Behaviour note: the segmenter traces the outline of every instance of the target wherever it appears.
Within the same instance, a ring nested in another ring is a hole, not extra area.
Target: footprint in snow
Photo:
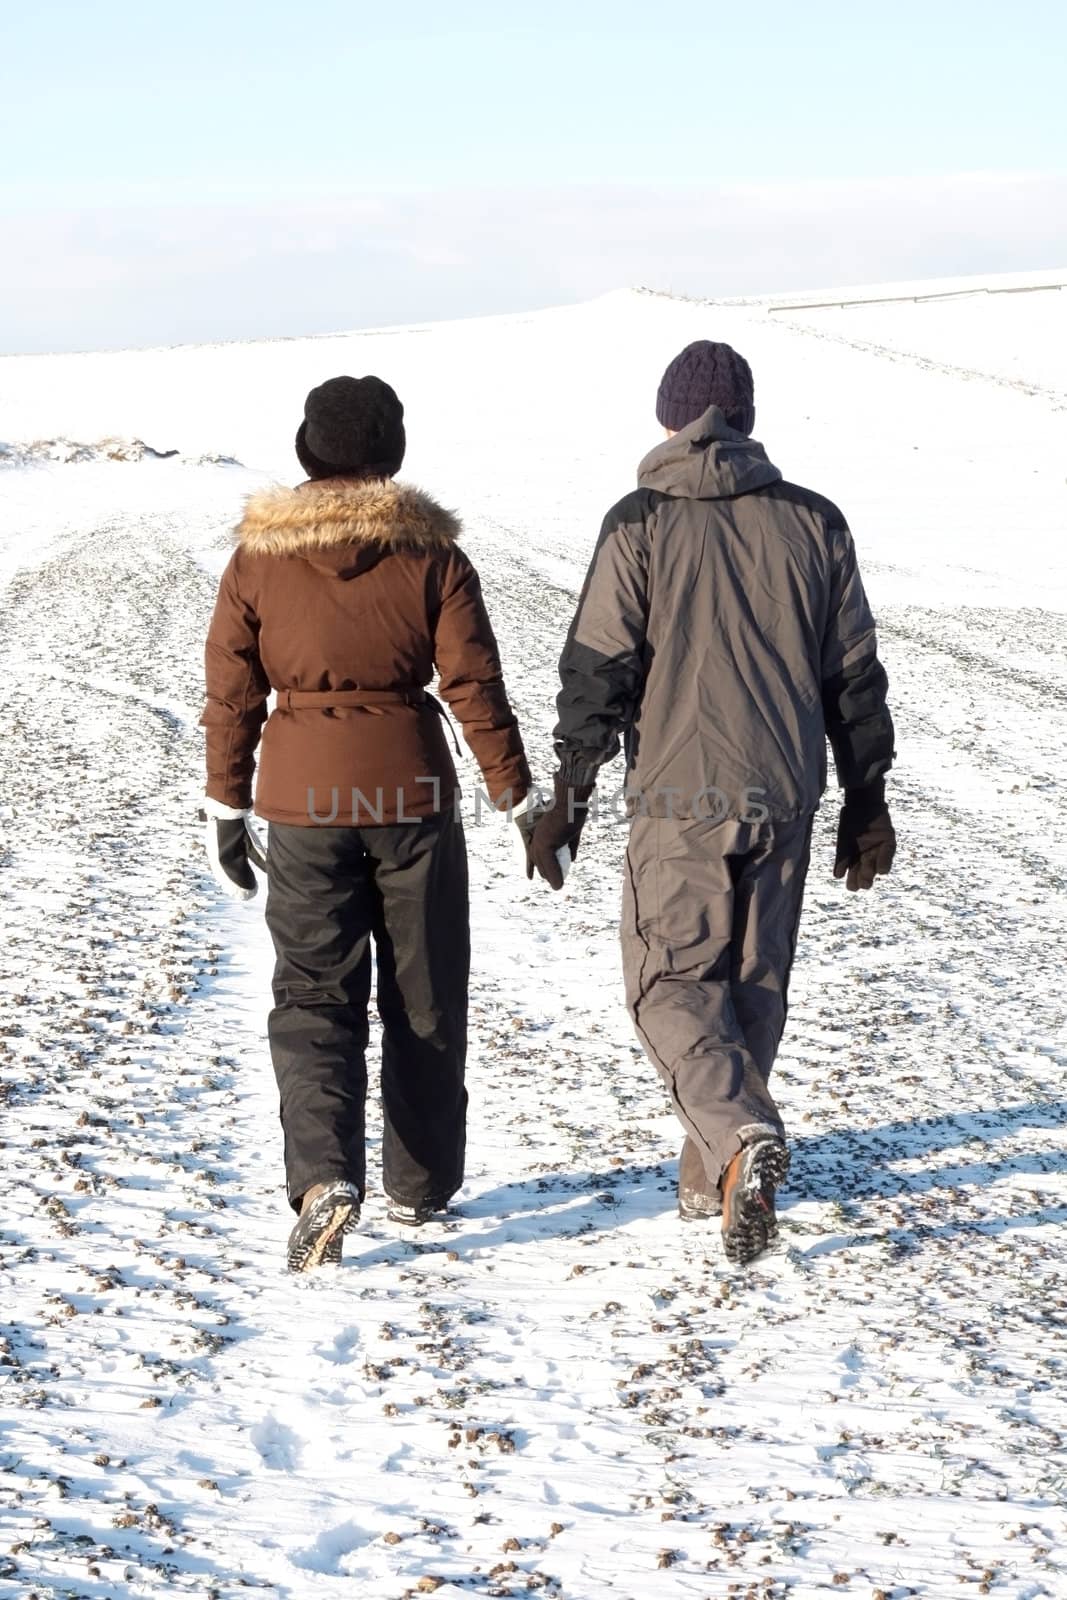
[[[304,1570],[326,1574],[344,1573],[344,1559],[372,1541],[373,1535],[350,1520],[322,1533],[307,1548],[291,1553],[290,1560],[294,1566]]]
[[[250,1440],[266,1466],[277,1470],[291,1472],[299,1468],[305,1442],[295,1430],[269,1414],[263,1420],[250,1429]]]
[[[316,1354],[328,1361],[340,1364],[351,1362],[354,1358],[359,1341],[358,1328],[351,1327],[342,1330],[328,1343],[320,1345],[316,1348]]]

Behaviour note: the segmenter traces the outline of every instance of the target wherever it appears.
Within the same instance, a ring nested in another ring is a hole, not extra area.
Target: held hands
[[[530,854],[530,844],[538,821],[546,809],[544,799],[535,785],[528,792],[524,798],[512,808],[510,814],[520,833],[525,860],[527,877],[532,879],[533,869]]]
[[[874,877],[890,873],[895,853],[896,837],[884,795],[884,780],[880,779],[865,788],[846,790],[838,828],[834,878],[846,877],[846,888],[851,891],[873,888]]]
[[[558,772],[555,777],[552,803],[546,806],[543,802],[529,806],[523,815],[516,818],[525,841],[527,878],[532,879],[535,871],[556,891],[562,889],[565,875],[577,853],[580,838],[595,785],[571,785]]]
[[[256,894],[259,887],[251,864],[265,871],[267,866],[266,854],[250,822],[251,811],[231,808],[207,798],[197,817],[205,826],[205,842],[210,870],[217,884],[227,896],[240,900],[251,900]]]

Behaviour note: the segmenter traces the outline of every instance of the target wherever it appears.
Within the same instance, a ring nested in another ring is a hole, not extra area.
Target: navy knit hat
[[[680,431],[699,418],[712,406],[719,406],[729,425],[745,435],[751,434],[755,424],[754,389],[752,374],[747,362],[727,344],[704,340],[692,343],[671,362],[662,378],[657,397],[656,415],[662,425],[674,432]]]
[[[328,380],[310,391],[305,402],[305,419],[296,435],[296,453],[309,478],[320,479],[336,476],[393,477],[401,468],[406,448],[403,405],[390,385],[372,375],[359,379],[343,376]]]

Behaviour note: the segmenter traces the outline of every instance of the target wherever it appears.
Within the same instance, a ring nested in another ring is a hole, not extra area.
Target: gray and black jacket
[[[877,657],[875,629],[846,520],[829,500],[784,481],[760,444],[730,428],[716,407],[651,452],[639,467],[639,488],[615,505],[604,523],[561,660],[556,749],[564,778],[576,785],[589,783],[625,740],[630,807],[654,816],[795,817],[815,811],[826,784],[828,736],[842,788],[866,787],[885,773],[892,763],[894,732],[886,701],[887,677]]]

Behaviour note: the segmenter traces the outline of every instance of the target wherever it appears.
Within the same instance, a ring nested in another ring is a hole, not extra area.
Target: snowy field
[[[291,342],[0,361],[0,1598],[267,1597],[272,1600],[547,1595],[569,1600],[806,1600],[809,1595],[1067,1597],[1067,830],[1062,792],[1067,769],[1067,290],[840,310],[699,305],[636,292],[538,315]],[[679,1225],[673,1205],[679,1132],[624,1015],[615,942],[623,829],[591,826],[563,897],[527,885],[505,826],[470,821],[475,926],[469,1175],[453,1215],[413,1236],[390,1224],[374,1187],[339,1274],[289,1280],[276,1096],[263,1038],[271,959],[260,908],[221,904],[204,873],[199,832],[201,643],[242,496],[262,482],[299,476],[290,445],[306,389],[336,372],[379,372],[406,400],[411,448],[405,474],[463,513],[537,771],[548,775],[556,658],[600,521],[656,438],[654,390],[664,364],[690,338],[733,341],[755,368],[759,436],[785,474],[838,499],[852,523],[880,626],[901,753],[890,791],[901,842],[893,875],[866,897],[831,880],[833,803],[821,813],[777,1090],[795,1143],[778,1253],[741,1272],[726,1265],[715,1229]],[[103,440],[144,440],[162,459]]]

